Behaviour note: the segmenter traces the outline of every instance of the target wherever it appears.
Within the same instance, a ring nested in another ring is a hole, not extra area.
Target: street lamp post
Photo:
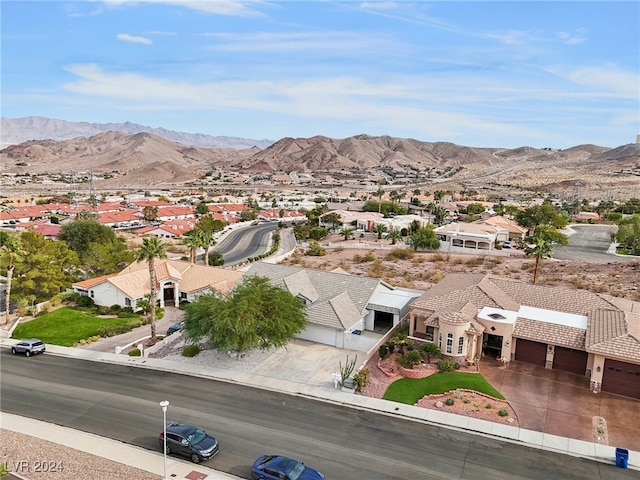
[[[163,399],[159,404],[162,409],[163,413],[163,445],[164,469],[163,467],[164,474],[163,476],[164,480],[168,480],[167,473],[167,447],[166,428],[167,424],[166,419],[166,415],[167,409],[169,405],[169,401]]]

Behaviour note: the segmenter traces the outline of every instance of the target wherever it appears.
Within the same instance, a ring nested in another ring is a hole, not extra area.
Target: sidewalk
[[[367,397],[335,389],[326,383],[320,385],[281,379],[275,383],[272,377],[253,373],[219,370],[213,371],[207,367],[153,358],[130,357],[113,353],[48,345],[47,354],[61,355],[95,361],[123,364],[127,365],[244,384],[264,389],[300,396],[425,423],[444,426],[461,431],[467,431],[544,450],[581,457],[608,464],[615,464],[615,447],[550,434],[496,423],[424,408]],[[152,472],[162,469],[161,454],[152,452],[92,435],[79,433],[62,427],[48,425],[47,438],[66,438],[70,446],[82,450],[92,448],[92,453],[102,456],[108,454],[110,458]],[[199,478],[216,479],[235,478],[224,474],[198,466],[185,465],[172,459],[172,478],[193,480]],[[28,423],[12,421],[7,414],[2,414],[2,428],[11,429],[11,425],[25,433],[39,431],[27,427]],[[640,470],[640,451],[629,451],[629,469]],[[189,471],[202,471],[205,477],[191,476]],[[11,345],[15,340],[3,340],[2,346]],[[110,446],[106,449],[104,441]]]

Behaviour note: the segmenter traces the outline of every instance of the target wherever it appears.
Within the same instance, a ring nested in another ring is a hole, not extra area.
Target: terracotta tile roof
[[[586,340],[586,350],[591,353],[595,353],[618,358],[624,361],[640,362],[640,315],[632,312],[619,312],[610,310],[608,311],[594,311],[589,317]]]
[[[116,273],[105,275],[102,276],[74,283],[73,285],[85,289],[97,285],[105,281],[109,278],[116,275]]]
[[[513,336],[519,338],[556,345],[581,350],[585,350],[585,330],[580,328],[518,317],[514,326]]]

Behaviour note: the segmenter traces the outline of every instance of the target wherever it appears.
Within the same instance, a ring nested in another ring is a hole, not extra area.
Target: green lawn
[[[132,327],[139,326],[141,322],[139,317],[125,318],[99,318],[74,309],[64,307],[39,316],[30,321],[18,325],[14,332],[12,337],[17,339],[38,338],[47,343],[63,346],[72,346],[81,340],[98,335],[103,327],[114,326],[119,327],[128,325]]]
[[[458,388],[472,390],[483,393],[498,399],[504,399],[504,397],[487,382],[480,374],[476,373],[454,372],[455,373],[444,374],[440,373],[431,375],[422,379],[418,379],[402,378],[397,380],[390,385],[384,394],[383,399],[413,405],[420,399],[426,395],[436,394],[440,394],[458,389]]]

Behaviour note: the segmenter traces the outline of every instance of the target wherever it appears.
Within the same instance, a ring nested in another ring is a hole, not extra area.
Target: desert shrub
[[[305,255],[312,256],[322,256],[326,255],[326,250],[319,242],[314,240],[310,240],[309,243],[309,247],[308,249],[305,253]]]
[[[141,356],[141,351],[137,348],[132,348],[128,353],[128,355],[133,357],[134,356]]]
[[[415,251],[410,248],[395,248],[390,251],[388,255],[386,256],[387,260],[406,260],[411,259],[415,255]]]
[[[420,364],[422,361],[422,356],[419,351],[412,350],[414,351],[410,351],[403,355],[398,359],[398,363],[405,368],[411,369],[415,366]]]
[[[444,256],[441,254],[438,253],[436,254],[431,255],[430,260],[433,262],[439,262],[444,261]]]
[[[448,358],[443,358],[445,359],[442,359],[437,362],[437,366],[440,373],[451,373],[455,371],[455,363],[452,359]]]
[[[436,271],[431,274],[430,279],[432,282],[436,283],[442,280],[445,276],[446,275],[441,272]]]
[[[493,406],[489,403],[488,402],[485,406],[486,409],[491,409],[492,407]]]
[[[500,415],[498,416],[504,417],[508,415],[508,410],[506,409],[500,409],[498,413]]]
[[[466,260],[465,264],[468,266],[474,267],[482,265],[484,260],[482,257],[472,257]]]
[[[466,405],[467,404],[471,402],[471,400],[467,398],[464,398],[463,401]]]
[[[455,402],[454,399],[449,397],[449,398],[446,399],[445,402],[446,405],[450,406],[454,405]]]
[[[200,347],[198,345],[193,344],[184,346],[182,352],[182,356],[189,357],[193,357],[197,355],[200,351]]]
[[[366,385],[368,381],[370,372],[368,368],[364,368],[354,375],[354,382],[356,386],[356,391],[362,392]]]
[[[369,273],[371,277],[379,278],[383,275],[384,271],[383,263],[379,260],[375,260],[372,264],[370,270],[369,268]]]
[[[389,345],[385,343],[379,346],[378,353],[379,357],[383,359],[387,357],[389,354]]]
[[[415,265],[419,265],[425,262],[426,260],[424,256],[420,255],[421,256],[414,257],[412,258],[411,263]]]

